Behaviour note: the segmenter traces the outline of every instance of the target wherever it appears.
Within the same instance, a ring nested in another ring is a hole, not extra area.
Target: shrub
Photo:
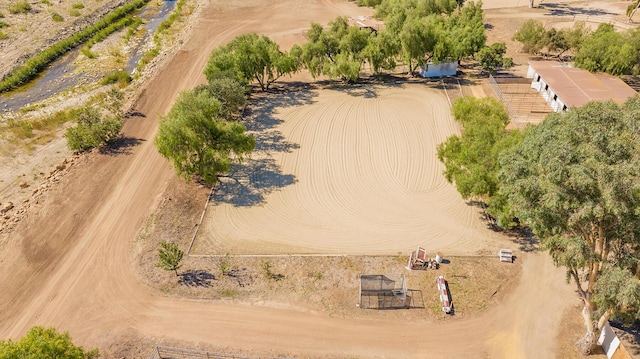
[[[77,17],[81,16],[81,14],[79,10],[75,9],[71,9],[69,12],[69,15],[72,16]]]
[[[0,21],[0,28],[4,28],[9,26],[9,24],[3,21]]]
[[[73,5],[72,3],[72,8],[75,9],[83,9],[84,7],[85,6],[81,3],[74,3]]]
[[[28,12],[32,9],[30,4],[26,1],[22,0],[23,1],[18,1],[12,4],[11,4],[7,7],[10,13],[13,14],[24,14]]]
[[[52,20],[55,22],[60,22],[64,21],[64,18],[59,14],[54,12],[53,14],[52,12]]]
[[[64,136],[67,140],[67,144],[68,148],[74,151],[82,152],[94,148],[99,147],[116,139],[119,135],[123,125],[123,119],[119,116],[107,117],[103,118],[99,110],[91,106],[85,106],[80,109],[77,118],[78,125],[67,129]]]
[[[53,5],[50,1],[46,0],[40,0],[40,2],[46,5],[51,6]]]
[[[117,71],[106,76],[102,79],[100,83],[103,85],[106,85],[115,83],[119,83],[124,85],[129,84],[132,80],[132,78],[130,74],[126,71]]]
[[[4,33],[1,30],[0,33],[0,40],[4,40],[9,38],[9,36]]]

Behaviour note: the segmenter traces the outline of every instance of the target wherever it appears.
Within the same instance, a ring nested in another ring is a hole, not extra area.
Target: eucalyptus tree
[[[500,157],[499,168],[500,191],[505,195],[521,222],[529,226],[553,259],[555,264],[566,269],[568,280],[572,280],[584,305],[583,312],[587,332],[579,342],[579,347],[587,354],[595,345],[597,334],[610,317],[640,318],[640,166],[640,98],[634,97],[621,106],[611,101],[590,103],[580,108],[572,108],[569,112],[550,114],[540,125],[528,128],[523,141],[504,151]]]

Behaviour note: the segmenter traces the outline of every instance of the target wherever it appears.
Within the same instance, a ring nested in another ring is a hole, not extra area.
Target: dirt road
[[[132,265],[132,242],[143,220],[147,217],[174,174],[168,163],[157,155],[152,143],[158,117],[167,111],[179,91],[190,88],[204,80],[201,72],[211,49],[244,32],[251,31],[270,34],[277,40],[296,39],[311,21],[325,22],[340,15],[358,16],[364,12],[351,3],[335,0],[287,0],[274,3],[264,0],[242,1],[218,1],[212,0],[193,29],[193,35],[167,65],[148,85],[134,108],[145,116],[127,120],[123,133],[139,144],[118,155],[96,155],[74,168],[50,194],[33,207],[26,220],[20,223],[3,252],[0,290],[0,338],[18,338],[34,325],[50,325],[69,332],[78,343],[91,347],[106,345],[124,333],[134,332],[145,337],[164,337],[231,348],[241,348],[269,354],[284,354],[302,357],[345,357],[380,358],[461,357],[476,358],[553,357],[553,341],[560,316],[571,301],[553,301],[548,298],[572,298],[572,289],[564,284],[564,273],[554,269],[545,255],[529,254],[524,257],[523,279],[506,302],[476,318],[467,318],[436,324],[337,318],[293,308],[240,305],[169,298],[143,284]]]

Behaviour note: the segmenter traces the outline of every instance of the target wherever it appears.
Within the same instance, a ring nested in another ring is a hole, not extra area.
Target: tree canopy
[[[473,197],[487,200],[497,192],[498,188],[497,174],[499,169],[498,156],[501,150],[508,144],[519,139],[519,131],[507,131],[506,126],[509,122],[509,117],[501,102],[493,98],[488,97],[480,99],[472,97],[462,97],[454,101],[452,110],[455,120],[465,127],[461,135],[452,135],[443,143],[438,146],[438,157],[445,165],[444,176],[450,182],[454,182],[458,191],[465,200]]]
[[[550,114],[540,125],[528,128],[522,141],[506,150],[500,157],[499,170],[500,189],[514,208],[520,220],[531,228],[544,247],[551,255],[556,265],[566,267],[568,277],[575,282],[580,296],[584,302],[587,333],[583,339],[584,351],[590,350],[595,340],[595,333],[609,317],[625,314],[638,318],[640,263],[640,145],[640,98],[634,97],[621,106],[610,101],[590,103],[580,108],[572,108],[569,112]],[[598,328],[592,327],[591,316],[599,313]]]
[[[172,161],[179,175],[187,179],[197,174],[206,183],[211,184],[216,183],[218,174],[230,171],[232,160],[242,161],[243,157],[251,153],[255,145],[255,139],[245,133],[245,126],[235,121],[228,121],[220,117],[220,104],[218,100],[210,95],[210,91],[186,91],[181,93],[169,113],[160,120],[159,128],[155,140],[155,144],[161,154]]]
[[[37,326],[30,329],[26,335],[17,342],[10,340],[4,340],[0,341],[0,358],[5,359],[86,359],[98,358],[100,356],[97,349],[86,351],[83,347],[74,345],[68,332],[60,333],[53,328],[45,328]]]
[[[280,50],[279,46],[266,36],[260,36],[254,33],[249,33],[237,37],[226,45],[212,51],[210,58],[204,72],[208,80],[220,77],[229,77],[241,82],[257,81],[263,91],[268,89],[270,85],[284,75],[297,72],[300,68],[300,64],[296,56],[292,56],[288,53]]]
[[[576,55],[575,60],[576,66],[593,72],[597,71],[602,72],[606,72],[615,75],[632,74],[636,74],[640,73],[640,30],[635,29],[624,32],[619,32],[610,24],[603,23],[598,26],[597,30],[585,37]]]
[[[485,46],[476,54],[476,58],[482,69],[490,73],[494,72],[499,68],[507,68],[513,66],[513,60],[510,58],[505,58],[504,55],[506,52],[506,45],[502,42],[498,42],[500,43],[495,43],[490,46]]]

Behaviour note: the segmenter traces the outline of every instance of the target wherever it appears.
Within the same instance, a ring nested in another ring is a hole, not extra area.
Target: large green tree
[[[240,81],[256,81],[263,91],[268,89],[270,85],[284,75],[294,73],[300,69],[300,63],[296,56],[292,56],[287,52],[280,50],[279,46],[266,36],[249,33],[237,37],[228,44],[213,51],[204,72],[210,82],[215,77],[227,76]]]
[[[616,31],[612,24],[603,24],[599,25],[596,31],[585,37],[575,58],[575,65],[590,71],[606,72],[615,75],[630,74],[640,72],[640,30],[636,29],[623,32]]]
[[[533,19],[528,19],[530,20],[525,21],[521,28],[513,35],[512,39],[520,42],[523,46],[523,51],[530,54],[534,54],[539,52],[544,46],[544,38],[546,32],[541,22]]]
[[[482,69],[486,71],[491,73],[502,67],[507,68],[513,65],[513,60],[510,58],[505,58],[504,55],[506,51],[506,46],[503,42],[499,42],[483,48],[476,54],[476,58]]]
[[[211,96],[218,100],[219,104],[219,116],[228,120],[237,119],[240,113],[240,109],[246,104],[249,91],[248,87],[235,79],[230,77],[211,78],[208,84],[196,87],[195,92],[205,91]]]
[[[450,182],[455,183],[457,189],[464,199],[476,198],[490,203],[490,199],[498,192],[499,186],[497,176],[499,168],[498,157],[501,151],[505,148],[520,140],[520,131],[509,131],[505,128],[509,122],[509,117],[503,105],[498,100],[488,97],[480,99],[472,97],[464,97],[456,100],[453,104],[453,111],[454,119],[464,127],[461,135],[452,135],[443,143],[438,146],[438,157],[445,165],[444,176]]]
[[[369,30],[349,25],[348,18],[344,17],[339,17],[329,22],[329,29],[325,30],[320,24],[312,23],[311,28],[307,33],[307,42],[302,45],[299,51],[301,60],[314,78],[323,75],[332,78],[341,78],[349,82],[354,82],[358,80],[361,70],[367,59],[384,53],[385,49],[373,48],[369,43],[375,35]],[[381,52],[371,52],[375,49]]]
[[[10,340],[4,340],[0,341],[0,359],[90,359],[100,357],[98,349],[87,351],[82,347],[74,345],[68,332],[60,333],[53,328],[45,328],[37,326],[30,329],[28,333],[17,342]]]
[[[255,139],[245,133],[245,126],[236,121],[227,121],[220,117],[220,103],[206,91],[187,91],[180,94],[176,102],[167,115],[161,119],[158,132],[155,139],[155,144],[161,154],[172,161],[179,175],[189,179],[196,174],[205,182],[209,184],[216,183],[218,174],[230,171],[232,160],[240,161],[254,149]]]
[[[568,112],[549,115],[540,125],[528,129],[522,142],[506,150],[500,158],[500,189],[512,205],[520,220],[531,228],[545,249],[549,251],[556,265],[566,268],[568,278],[575,282],[578,293],[584,304],[584,313],[587,332],[579,343],[584,352],[590,351],[595,343],[596,335],[609,317],[626,314],[638,319],[640,306],[640,265],[640,141],[640,100],[636,97],[620,106],[610,101],[590,103],[580,108],[573,108]]]

